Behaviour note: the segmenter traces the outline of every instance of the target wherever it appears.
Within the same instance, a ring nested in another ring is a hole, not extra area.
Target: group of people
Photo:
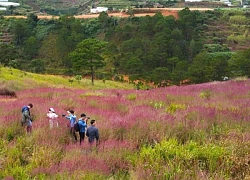
[[[87,115],[83,113],[80,115],[80,119],[77,120],[76,115],[75,115],[73,110],[69,110],[67,115],[65,114],[61,115],[69,121],[70,133],[74,138],[77,143],[76,126],[76,125],[79,126],[79,130],[80,144],[81,145],[85,138],[85,134],[88,138],[88,141],[91,146],[96,142],[96,145],[99,144],[99,132],[97,126],[96,128],[96,123],[95,119],[90,121],[90,126],[88,126],[88,121],[90,118],[86,116]],[[30,109],[33,108],[33,104],[29,104],[22,107],[22,119],[21,124],[26,127],[27,134],[28,133],[30,133],[32,129],[32,120],[30,112]],[[49,108],[47,115],[47,117],[49,121],[49,126],[52,130],[53,127],[57,127],[59,126],[58,121],[58,116],[53,108]]]

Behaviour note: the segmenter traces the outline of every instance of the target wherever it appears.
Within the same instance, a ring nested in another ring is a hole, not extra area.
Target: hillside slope
[[[30,73],[15,69],[3,68],[4,67],[0,68],[0,88],[5,87],[15,91],[26,89],[29,89],[41,87],[72,88],[87,89],[91,89],[95,90],[100,89],[107,89],[105,88],[114,89],[133,89],[133,85],[131,84],[118,82],[114,81],[106,80],[104,82],[101,80],[95,80],[94,83],[94,87],[91,83],[91,79],[86,79],[84,78],[80,81],[79,82],[74,79],[74,77],[67,77],[51,75],[45,75]],[[69,80],[73,80],[73,82],[71,81]]]

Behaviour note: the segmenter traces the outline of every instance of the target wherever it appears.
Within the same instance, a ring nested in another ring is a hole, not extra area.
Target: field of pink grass
[[[177,87],[177,86],[147,90],[124,90],[110,89],[91,91],[54,88],[43,88],[31,89],[17,92],[17,98],[0,96],[0,179],[246,179],[250,177],[250,80],[239,81],[217,82]],[[73,108],[78,119],[83,112],[96,121],[100,134],[100,144],[97,149],[90,151],[86,138],[81,147],[78,142],[74,142],[69,133],[68,121],[60,115]],[[25,129],[20,126],[21,114],[21,107],[31,102],[34,106],[31,111],[34,120],[32,134],[26,134]],[[46,113],[50,107],[53,107],[58,115],[59,127],[50,129]]]

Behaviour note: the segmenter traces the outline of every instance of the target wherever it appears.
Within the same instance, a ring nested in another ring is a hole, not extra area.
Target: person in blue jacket
[[[86,128],[87,126],[85,119],[86,121],[86,116],[83,112],[81,115],[81,117],[78,121],[79,126],[80,128],[79,132],[80,140],[80,146],[82,141],[83,143],[84,141]]]
[[[75,139],[77,142],[77,138],[74,127],[75,123],[78,123],[76,121],[76,117],[73,110],[69,110],[71,111],[68,111],[68,115],[64,117],[67,118],[69,120],[70,126],[70,133]]]

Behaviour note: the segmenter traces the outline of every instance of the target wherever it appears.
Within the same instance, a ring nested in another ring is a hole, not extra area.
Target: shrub
[[[150,102],[150,106],[151,104],[155,109],[159,109],[165,107],[165,103],[161,101],[159,102]]]
[[[17,97],[16,93],[13,91],[6,88],[0,88],[0,95],[4,96]]]
[[[209,100],[211,97],[211,91],[209,90],[205,90],[201,92],[199,96],[202,98]]]
[[[148,177],[151,179],[175,179],[176,177],[180,177],[177,179],[194,179],[198,178],[196,173],[189,174],[190,177],[186,177],[188,170],[194,172],[195,170],[200,171],[211,173],[217,172],[222,167],[221,165],[225,157],[228,153],[224,148],[214,144],[208,144],[200,145],[194,141],[190,141],[185,144],[179,144],[177,140],[173,138],[174,139],[164,140],[157,144],[153,147],[149,146],[145,146],[140,150],[139,154],[130,158],[132,165],[134,165],[137,176],[139,176],[139,179],[144,179]]]
[[[128,94],[127,97],[128,100],[135,100],[137,98],[136,94]]]
[[[248,79],[248,77],[246,76],[240,76],[235,78],[234,77],[233,81],[244,81]]]
[[[76,75],[75,78],[78,82],[79,84],[82,79],[82,76],[80,75]]]
[[[169,113],[174,113],[179,109],[184,109],[187,107],[183,104],[178,104],[172,103],[164,110]]]

